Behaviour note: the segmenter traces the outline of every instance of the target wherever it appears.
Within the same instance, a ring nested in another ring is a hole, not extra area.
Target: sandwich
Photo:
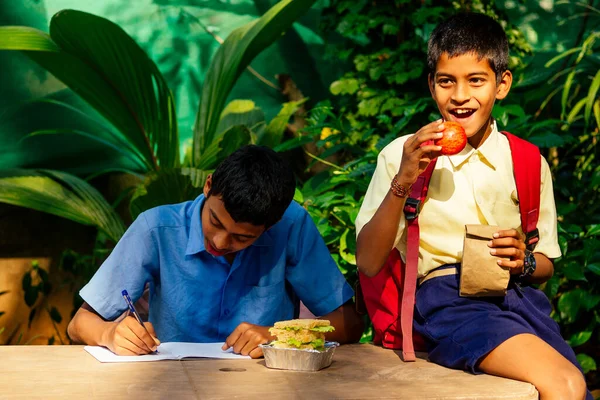
[[[324,350],[325,340],[325,334],[334,331],[334,327],[330,325],[330,321],[317,319],[294,319],[296,320],[281,321],[275,323],[274,327],[269,329],[270,334],[277,337],[277,340],[272,343],[272,347],[281,348],[309,349],[320,350]]]

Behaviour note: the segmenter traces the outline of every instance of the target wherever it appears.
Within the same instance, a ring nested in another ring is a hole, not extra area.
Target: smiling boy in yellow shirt
[[[510,149],[507,138],[499,133],[491,114],[496,99],[505,99],[513,79],[508,67],[508,43],[502,27],[492,19],[480,14],[465,13],[453,16],[438,26],[432,33],[428,46],[429,88],[443,118],[424,126],[414,134],[398,138],[380,152],[376,169],[357,219],[357,264],[360,271],[371,278],[381,270],[391,250],[395,247],[405,259],[407,241],[406,222],[403,212],[406,196],[417,179],[433,159],[437,160],[419,218],[420,233],[418,274],[421,279],[438,268],[461,267],[465,224],[497,225],[501,227],[489,244],[491,254],[502,258],[497,264],[510,270],[512,279],[505,297],[473,298],[459,296],[459,274],[435,277],[423,283],[416,293],[415,328],[427,341],[430,361],[449,367],[487,373],[533,383],[543,399],[591,399],[574,353],[561,336],[558,326],[550,317],[551,306],[542,291],[529,287],[520,288],[516,283],[526,284],[546,282],[553,275],[553,259],[561,256],[557,240],[556,214],[550,170],[542,156],[539,221],[538,226],[540,239],[533,253],[526,249],[523,238]],[[442,136],[443,120],[456,121],[464,127],[468,140],[466,148],[456,156],[441,156],[441,147],[429,142]]]

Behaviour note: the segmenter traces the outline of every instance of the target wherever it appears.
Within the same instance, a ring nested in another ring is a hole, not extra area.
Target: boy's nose
[[[229,244],[229,236],[226,234],[218,234],[216,235],[215,235],[213,240],[214,244],[217,248],[217,250],[225,250],[228,248]]]
[[[463,104],[469,101],[471,96],[470,95],[470,91],[468,87],[468,85],[461,84],[457,84],[455,89],[452,95],[452,99],[455,103],[462,104]]]

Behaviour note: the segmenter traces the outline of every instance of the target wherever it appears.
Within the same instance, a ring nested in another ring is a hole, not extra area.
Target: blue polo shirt
[[[147,282],[150,288],[150,308],[149,321],[153,323],[159,339],[164,342],[222,342],[242,321],[270,327],[277,321],[294,318],[295,295],[316,315],[324,315],[336,309],[353,297],[353,291],[337,267],[309,214],[297,202],[292,202],[279,222],[261,235],[252,245],[238,253],[231,266],[223,257],[215,257],[205,251],[200,212],[205,198],[201,195],[193,201],[157,207],[139,215],[88,284],[80,292],[81,297],[106,320],[114,320],[128,308],[120,292],[126,288],[134,302],[140,298]]]

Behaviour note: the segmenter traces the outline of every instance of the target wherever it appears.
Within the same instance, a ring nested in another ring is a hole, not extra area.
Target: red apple
[[[442,146],[441,153],[444,155],[454,155],[460,153],[465,148],[467,141],[467,137],[464,129],[459,123],[451,121],[444,122],[443,137],[434,141],[434,145]]]

